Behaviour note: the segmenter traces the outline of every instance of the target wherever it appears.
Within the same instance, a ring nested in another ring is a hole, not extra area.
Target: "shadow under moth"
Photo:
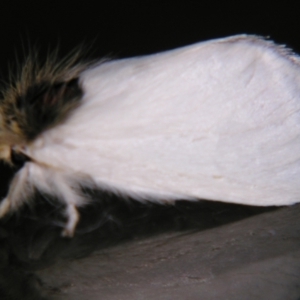
[[[202,199],[261,206],[293,204],[300,201],[300,59],[286,48],[255,36],[241,35],[201,43],[148,56],[87,64],[78,62],[77,57],[58,62],[52,59],[39,66],[31,57],[3,91],[0,106],[0,158],[10,164],[21,166],[12,179],[7,196],[0,204],[0,217],[20,209],[23,204],[29,203],[35,190],[52,195],[63,202],[66,219],[63,235],[72,237],[79,219],[78,208],[89,203],[89,198],[82,192],[82,188],[105,190],[138,200],[170,203],[178,199],[195,200]]]

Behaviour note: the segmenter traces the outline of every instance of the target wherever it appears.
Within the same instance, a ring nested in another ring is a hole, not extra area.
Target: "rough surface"
[[[96,252],[85,258],[72,261],[63,261],[51,267],[36,273],[43,285],[43,289],[55,299],[116,299],[120,300],[131,299],[238,299],[300,299],[300,225],[299,221],[300,205],[267,213],[231,224],[204,231],[189,231],[178,233],[170,233],[134,241],[108,249]]]

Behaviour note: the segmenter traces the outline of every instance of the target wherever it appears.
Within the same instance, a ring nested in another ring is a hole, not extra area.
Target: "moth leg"
[[[72,237],[74,234],[77,225],[79,221],[80,217],[77,207],[85,203],[86,201],[74,184],[70,179],[60,174],[55,174],[52,178],[52,184],[55,186],[56,194],[61,200],[65,205],[65,212],[67,219],[62,235],[66,237]]]
[[[12,211],[15,211],[23,205],[29,198],[31,194],[31,189],[28,187],[27,182],[28,168],[24,168],[18,172],[14,177],[12,181],[6,198],[4,198],[0,204],[0,218],[4,217],[7,214]]]
[[[10,211],[11,207],[11,203],[10,198],[6,197],[7,198],[3,199],[0,205],[0,218],[2,218]]]
[[[67,237],[73,237],[75,230],[77,224],[80,218],[80,216],[76,207],[74,204],[67,204],[66,212],[68,220],[62,233],[62,236]]]

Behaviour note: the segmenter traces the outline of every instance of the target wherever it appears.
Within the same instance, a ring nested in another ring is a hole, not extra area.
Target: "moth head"
[[[0,158],[18,170],[13,177],[10,183],[7,195],[0,203],[0,218],[13,211],[17,210],[25,203],[29,201],[34,190],[39,188],[46,192],[52,192],[60,195],[67,205],[68,222],[65,229],[65,235],[71,236],[74,232],[79,216],[74,203],[69,204],[64,195],[66,190],[72,194],[72,200],[77,199],[77,203],[81,203],[81,196],[72,191],[67,180],[62,176],[58,179],[56,172],[36,159],[29,148],[34,146],[36,139],[47,131],[65,121],[74,110],[80,105],[83,93],[79,78],[81,73],[91,64],[82,62],[80,52],[75,52],[61,60],[57,60],[57,50],[42,63],[38,60],[37,53],[29,57],[17,72],[11,72],[10,78],[4,89],[1,90],[0,101]],[[44,174],[36,179],[29,178],[25,164],[28,162],[34,163],[33,169],[38,169]],[[37,184],[42,181],[42,188]]]
[[[73,110],[78,106],[83,94],[79,81],[79,76],[81,72],[87,68],[88,64],[81,62],[79,52],[74,53],[61,60],[57,59],[57,50],[43,62],[39,62],[37,55],[30,55],[22,66],[15,72],[11,72],[8,82],[2,91],[2,96],[0,100],[0,158],[12,165],[12,158],[11,153],[21,153],[24,148],[38,137],[40,134],[64,121]]]

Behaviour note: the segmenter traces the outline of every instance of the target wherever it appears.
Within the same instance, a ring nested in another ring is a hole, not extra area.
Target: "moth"
[[[153,55],[87,64],[71,59],[60,62],[51,59],[41,66],[29,59],[18,74],[14,76],[2,94],[0,105],[0,158],[10,164],[23,163],[11,181],[7,197],[0,203],[0,217],[17,210],[30,201],[35,190],[57,197],[64,205],[64,212],[67,220],[63,232],[64,236],[73,236],[79,218],[78,207],[88,204],[90,200],[82,191],[83,187],[105,190],[142,201],[169,203],[179,199],[194,201],[202,199],[261,206],[295,204],[300,200],[300,58],[284,47],[256,36],[240,35],[203,42]]]

